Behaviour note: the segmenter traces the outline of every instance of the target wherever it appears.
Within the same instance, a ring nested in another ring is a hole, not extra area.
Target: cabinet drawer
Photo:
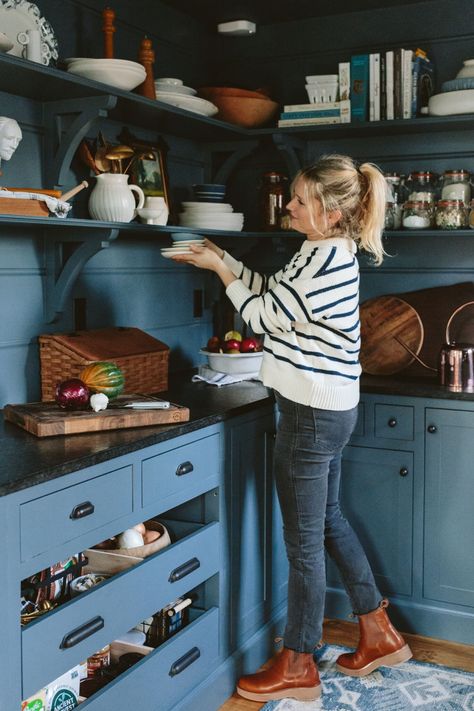
[[[375,404],[375,436],[380,438],[406,440],[414,440],[414,409],[410,406]]]
[[[128,570],[115,576],[102,585],[83,594],[44,617],[28,625],[22,630],[23,698],[27,698],[40,688],[121,635],[177,598],[186,593],[216,573],[220,567],[220,527],[218,523],[211,523]],[[72,632],[76,638],[71,640]]]
[[[198,495],[203,492],[218,485],[220,465],[219,434],[214,434],[169,450],[147,459],[142,462],[142,506],[148,506],[157,500],[167,508],[167,499],[173,498],[173,506],[179,503],[180,494],[184,495],[183,501]]]
[[[129,671],[107,686],[97,698],[91,697],[84,707],[88,711],[103,711],[110,708],[116,711],[128,711],[132,708],[147,711],[167,711],[173,708],[177,702],[193,689],[213,671],[218,654],[219,609],[212,608],[192,623],[176,636],[149,654]]]
[[[132,494],[132,466],[129,465],[83,482],[22,504],[20,510],[21,560],[25,561],[61,544],[74,539],[101,526],[132,512],[133,501]]]

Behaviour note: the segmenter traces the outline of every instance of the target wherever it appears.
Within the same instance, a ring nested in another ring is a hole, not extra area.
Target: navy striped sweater
[[[361,370],[359,362],[360,338],[359,305],[359,274],[355,243],[351,239],[340,237],[316,241],[307,239],[287,265],[275,275],[267,277],[252,271],[228,254],[224,254],[224,262],[238,279],[227,286],[226,293],[255,334],[264,334],[264,352],[260,376],[266,386],[273,388],[286,398],[312,407],[331,410],[347,410],[356,406],[359,399],[359,378]]]

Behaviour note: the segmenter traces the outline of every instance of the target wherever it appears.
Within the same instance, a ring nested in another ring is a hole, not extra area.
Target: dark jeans
[[[325,549],[337,565],[355,614],[364,614],[377,608],[382,598],[378,590],[366,556],[355,533],[340,511],[339,496],[341,469],[341,452],[350,437],[357,419],[357,408],[346,411],[330,411],[313,408],[293,402],[275,393],[280,415],[277,430],[274,457],[275,480],[284,523],[284,536],[289,565],[288,611],[283,646],[298,652],[312,652],[321,639],[326,589]]]

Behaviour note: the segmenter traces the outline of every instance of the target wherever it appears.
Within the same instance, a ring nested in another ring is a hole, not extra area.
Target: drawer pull
[[[397,426],[397,422],[396,418],[393,418],[393,417],[388,420],[388,426],[392,428],[396,427]]]
[[[402,467],[399,472],[400,476],[404,477],[408,475],[409,471],[408,472],[408,468],[404,467]]]
[[[78,519],[83,518],[90,515],[94,513],[95,508],[93,504],[89,501],[85,501],[75,506],[71,512],[70,517],[72,519]]]
[[[103,617],[97,616],[83,625],[75,629],[63,637],[60,645],[60,649],[68,649],[78,644],[104,627],[105,623]]]
[[[168,674],[172,677],[182,672],[189,666],[197,660],[200,656],[200,651],[198,647],[194,647],[180,658],[173,663]]]
[[[428,432],[433,434],[437,432],[437,427],[434,425],[432,424],[427,427]]]
[[[178,466],[176,470],[176,474],[177,476],[181,476],[192,472],[194,468],[192,462],[188,461],[182,463]]]
[[[175,569],[171,572],[168,581],[171,583],[177,582],[196,570],[200,567],[200,560],[194,557],[182,565]]]

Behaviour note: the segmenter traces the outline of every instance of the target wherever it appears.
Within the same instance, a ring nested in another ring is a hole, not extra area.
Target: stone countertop
[[[112,431],[38,438],[13,424],[0,420],[0,497],[87,467],[106,461],[205,427],[273,402],[271,391],[258,382],[245,382],[220,388],[202,383],[191,383],[191,372],[170,378],[170,389],[159,396],[190,408],[190,421],[183,423],[116,430]],[[437,383],[436,378],[414,378],[370,376],[364,375],[361,380],[361,393],[369,393],[474,402],[474,393],[452,393]]]
[[[245,413],[273,401],[271,391],[260,383],[248,381],[218,388],[204,383],[192,383],[190,373],[170,379],[170,389],[159,396],[190,408],[190,421],[176,424],[151,426],[109,431],[38,438],[1,417],[0,426],[0,497],[5,495],[132,452],[220,422],[232,416]]]

